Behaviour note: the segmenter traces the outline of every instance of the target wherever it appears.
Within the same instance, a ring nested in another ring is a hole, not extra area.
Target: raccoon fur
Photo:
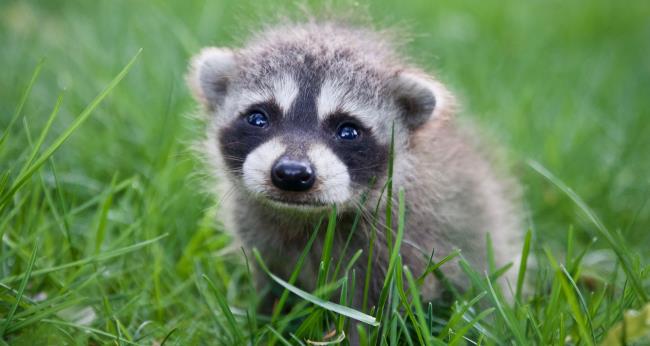
[[[519,250],[521,219],[511,179],[497,173],[490,161],[477,147],[475,138],[455,120],[455,99],[445,86],[433,76],[412,65],[397,53],[399,49],[385,32],[332,21],[309,21],[304,23],[273,26],[260,31],[239,48],[207,47],[193,58],[187,78],[190,88],[210,120],[204,147],[208,161],[218,178],[222,215],[226,228],[233,231],[248,249],[257,248],[272,272],[284,279],[288,279],[317,222],[335,206],[337,211],[337,229],[334,237],[333,258],[347,261],[360,249],[364,252],[354,266],[357,277],[352,305],[360,307],[372,233],[373,211],[379,205],[368,298],[368,308],[377,303],[389,262],[386,234],[392,225],[385,225],[386,197],[381,195],[387,180],[391,145],[393,149],[393,187],[405,190],[406,224],[401,252],[403,262],[416,276],[423,273],[433,250],[437,261],[456,249],[479,270],[486,270],[486,234],[490,232],[497,266],[513,262]],[[321,229],[295,284],[305,290],[314,290],[320,264],[325,232]],[[443,285],[432,275],[428,275],[421,289],[423,300],[436,299],[444,290]],[[440,268],[451,283],[462,289],[467,283],[457,264],[449,263]],[[348,246],[344,247],[358,210],[363,214]],[[258,284],[265,286],[265,275],[258,275]]]

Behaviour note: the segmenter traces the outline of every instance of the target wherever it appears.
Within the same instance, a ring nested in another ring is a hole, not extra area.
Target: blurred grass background
[[[0,1],[0,129],[10,132],[0,157],[0,172],[4,173],[24,160],[29,152],[28,132],[34,139],[42,129],[58,95],[63,92],[64,101],[49,137],[60,134],[141,47],[144,51],[128,75],[35,178],[19,194],[20,208],[1,210],[2,241],[0,277],[6,278],[24,271],[35,242],[41,242],[34,268],[49,267],[93,254],[98,248],[108,250],[123,247],[167,233],[161,241],[108,263],[42,276],[30,281],[29,294],[59,294],[72,284],[84,286],[74,290],[104,312],[98,322],[114,329],[106,316],[116,316],[133,330],[148,320],[157,340],[174,326],[187,342],[209,330],[208,323],[192,323],[211,315],[199,298],[187,296],[196,283],[191,273],[203,272],[223,280],[233,304],[245,304],[247,287],[239,287],[245,272],[240,252],[223,252],[230,240],[213,220],[212,200],[204,192],[200,166],[189,149],[202,127],[186,116],[196,109],[183,80],[189,57],[205,45],[237,46],[249,31],[292,5],[288,2],[224,1]],[[585,246],[596,232],[569,199],[524,163],[530,158],[541,163],[579,194],[612,230],[620,230],[632,251],[640,252],[646,264],[650,230],[650,130],[650,3],[646,1],[460,1],[374,1],[356,10],[368,13],[378,26],[404,26],[413,34],[406,53],[449,85],[461,99],[463,117],[473,119],[508,150],[523,188],[537,242],[554,244],[559,254],[571,224]],[[45,64],[16,126],[6,128],[36,65],[44,56]],[[18,339],[27,343],[35,335],[66,338],[57,327],[34,323],[35,334],[22,333]],[[77,281],[82,277],[98,281],[87,285]],[[48,193],[54,202],[45,203],[42,195]]]

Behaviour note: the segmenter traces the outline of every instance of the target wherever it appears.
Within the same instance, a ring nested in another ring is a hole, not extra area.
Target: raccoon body
[[[228,229],[234,230],[246,247],[258,249],[273,272],[287,280],[315,225],[335,205],[338,212],[333,257],[348,259],[360,248],[364,254],[355,264],[358,284],[365,276],[373,212],[378,202],[380,217],[385,215],[386,202],[381,193],[387,179],[392,137],[394,188],[404,188],[406,199],[406,227],[401,251],[403,262],[417,276],[424,271],[432,250],[438,260],[456,249],[479,269],[486,267],[486,233],[491,233],[498,266],[513,261],[519,245],[520,217],[510,183],[496,174],[487,159],[476,148],[473,137],[454,122],[454,97],[438,80],[401,59],[386,33],[332,22],[310,22],[269,28],[257,34],[240,49],[206,48],[193,59],[187,81],[211,121],[203,147],[218,179],[223,219]],[[374,243],[369,307],[378,300],[389,261],[385,219],[379,219]],[[296,284],[308,290],[314,288],[319,268],[324,232],[320,231]],[[425,299],[437,298],[442,291],[441,284],[429,275],[421,292]],[[461,287],[466,284],[456,265],[443,265],[443,271],[452,282]],[[347,248],[345,244],[358,209],[362,216]],[[364,286],[357,284],[353,305],[360,306]]]

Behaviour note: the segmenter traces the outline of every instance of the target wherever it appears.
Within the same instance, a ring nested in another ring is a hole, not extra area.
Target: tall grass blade
[[[476,325],[487,316],[495,311],[495,308],[490,308],[483,311],[464,326],[460,330],[455,331],[454,336],[450,342],[448,346],[454,346],[459,345],[463,341],[465,336],[469,331],[472,328]]]
[[[40,322],[61,326],[70,327],[84,331],[90,333],[109,338],[116,341],[125,343],[131,345],[141,345],[137,343],[126,339],[125,339],[113,334],[94,328],[79,324],[57,320],[51,319],[44,319]]]
[[[253,293],[252,299],[253,303],[246,312],[247,319],[250,332],[249,331],[251,345],[256,344],[255,340],[258,328],[257,321],[257,302],[259,301],[253,280],[248,257],[242,246],[242,252],[244,256],[246,268],[246,273],[248,281],[250,286],[249,287]]]
[[[46,274],[70,268],[103,261],[129,253],[154,243],[168,236],[168,234],[163,234],[163,235],[132,245],[98,254],[79,260],[52,267],[36,270],[31,273],[32,277]],[[0,282],[4,284],[7,284],[24,278],[25,274],[16,275],[4,278]]]
[[[424,339],[424,345],[431,345],[432,343],[437,344],[442,343],[432,337],[429,327],[420,298],[415,279],[407,266],[403,267],[403,271],[407,280],[408,286],[412,299],[412,305],[415,309],[415,314],[418,320],[418,326],[422,331],[422,336]]]
[[[240,328],[235,320],[234,316],[224,296],[217,288],[211,280],[203,273],[202,278],[207,282],[213,293],[221,310],[227,321],[236,344],[243,342],[244,338],[243,334],[241,332]]]
[[[289,279],[288,283],[293,285],[296,281],[301,271],[308,253],[310,252],[313,244],[319,232],[322,219],[316,226],[313,232],[301,254],[297,261],[293,271]],[[289,291],[285,289],[279,299],[273,310],[272,314],[271,323],[275,322],[283,308],[288,298]]]
[[[326,301],[318,297],[304,291],[292,285],[271,273],[263,261],[259,252],[255,248],[253,252],[262,270],[274,281],[298,296],[303,299],[334,313],[341,314],[349,318],[374,326],[378,326],[379,324],[374,317],[350,308],[345,306]]]
[[[525,278],[527,269],[528,258],[530,251],[532,235],[532,231],[529,229],[525,236],[523,248],[519,268],[517,279],[516,293],[515,296],[517,301],[521,301],[523,288],[525,282]]]
[[[596,341],[593,328],[593,323],[590,314],[588,306],[583,296],[572,277],[563,265],[560,264],[559,266],[562,273],[573,291],[577,297],[581,308],[583,313],[586,318],[587,323],[584,329],[590,333],[588,333],[591,338],[591,342],[595,345]]]
[[[415,328],[416,335],[418,339],[420,345],[424,345],[425,341],[422,330],[419,326],[418,321],[413,313],[413,309],[404,289],[403,276],[403,272],[401,266],[398,268],[396,268],[397,272],[395,278],[396,282],[396,286],[398,290],[398,293],[401,299],[401,302],[409,319]]]
[[[320,287],[327,283],[329,274],[332,254],[332,249],[334,237],[334,233],[336,228],[336,218],[337,212],[335,206],[333,206],[328,218],[328,222],[321,258],[321,262],[323,265],[323,270],[322,275],[319,275],[317,282],[318,282],[317,286]]]
[[[508,312],[506,310],[500,297],[496,292],[489,278],[489,276],[486,272],[486,281],[489,293],[498,311],[501,316],[516,340],[518,345],[523,345],[527,344],[525,334],[517,323],[512,315]]]
[[[348,306],[348,282],[347,277],[343,278],[345,279],[341,288],[340,298],[339,299],[340,303],[344,306]],[[343,315],[339,315],[337,323],[337,332],[341,333],[344,330],[345,318]]]
[[[63,92],[58,97],[54,107],[49,117],[36,142],[32,147],[32,151],[29,157],[20,170],[18,176],[21,176],[25,172],[36,157],[41,147],[44,142],[47,135],[58,113],[63,100]]]
[[[106,197],[99,211],[95,241],[94,253],[97,254],[100,252],[105,237],[108,220],[108,216],[113,200],[113,196],[116,183],[117,179],[117,175],[118,174],[114,175],[109,189]]]
[[[71,307],[87,302],[87,299],[83,298],[73,299],[64,300],[62,303],[47,307],[41,309],[36,311],[30,315],[27,315],[19,321],[17,321],[9,327],[6,332],[13,333],[22,329],[29,326],[42,322],[49,317],[53,316],[58,312]]]
[[[357,208],[350,231],[346,240],[345,244],[340,252],[341,254],[345,254],[355,233],[358,228],[359,221],[361,220],[361,215],[363,211],[363,207],[367,200],[368,194],[364,193],[361,198],[360,204]],[[337,262],[334,273],[333,278],[336,279],[338,278],[340,268],[346,256],[341,256]],[[372,186],[374,183],[374,179],[370,183]]]
[[[449,336],[451,331],[455,328],[456,324],[460,322],[469,309],[479,302],[488,292],[483,291],[478,295],[468,302],[463,302],[461,307],[461,303],[457,303],[457,307],[455,312],[449,320],[438,337],[443,340]]]
[[[407,345],[412,346],[414,345],[413,341],[410,335],[409,330],[403,318],[398,314],[396,314],[397,320],[399,323],[405,339]],[[421,341],[420,346],[422,343]]]
[[[389,263],[384,282],[381,292],[377,308],[377,320],[381,322],[382,321],[385,305],[387,300],[390,287],[393,281],[393,276],[396,264],[397,264],[404,234],[405,220],[405,209],[404,190],[400,188],[399,195],[398,220],[398,230],[395,242],[390,254]]]
[[[433,273],[441,267],[441,266],[450,261],[461,254],[459,249],[455,249],[437,263],[428,267],[427,268],[417,279],[418,286],[419,285],[423,285],[424,281],[429,274]]]
[[[38,245],[36,244],[33,250],[29,260],[27,269],[20,284],[17,295],[16,301],[12,306],[10,311],[6,318],[0,331],[0,337],[4,336],[5,332],[11,323],[22,298],[28,281],[31,275],[33,267],[35,262]]]
[[[31,92],[32,88],[36,81],[44,64],[45,60],[42,58],[38,63],[33,72],[29,82],[22,95],[14,113],[7,127],[0,138],[0,148],[1,150],[6,140],[11,129],[21,114],[25,104],[28,97]]]
[[[388,176],[387,185],[387,192],[385,216],[385,222],[387,229],[385,233],[386,235],[387,246],[389,249],[392,248],[392,234],[393,228],[392,224],[393,204],[393,184],[394,162],[394,155],[395,157],[394,148],[395,126],[394,121],[391,128],[391,138],[389,152],[389,156],[387,178]]]
[[[638,274],[633,270],[631,261],[624,249],[609,230],[602,222],[589,206],[568,186],[539,163],[535,161],[529,160],[528,165],[552,183],[568,196],[585,214],[595,226],[601,236],[606,240],[613,250],[618,258],[639,300],[643,303],[648,303],[648,296],[645,291]]]
[[[103,100],[119,83],[126,75],[136,61],[142,50],[141,48],[136,54],[116,76],[80,114],[70,126],[58,137],[54,141],[35,161],[32,165],[16,178],[10,189],[0,198],[0,208],[2,208],[18,189],[20,189],[26,182],[54,153],[72,134],[78,128],[86,121],[95,109]]]
[[[578,327],[578,331],[581,337],[581,340],[588,345],[594,345],[594,341],[590,332],[589,331],[575,295],[562,270],[549,249],[545,249],[545,252],[549,261],[556,272],[556,276],[566,299],[574,319]]]
[[[266,328],[279,340],[286,346],[294,346],[287,340],[277,331],[270,325],[267,325]]]

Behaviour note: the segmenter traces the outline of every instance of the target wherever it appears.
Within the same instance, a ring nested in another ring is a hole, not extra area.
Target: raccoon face
[[[210,130],[211,145],[216,146],[228,178],[260,201],[278,208],[306,211],[324,210],[334,204],[342,208],[353,205],[376,182],[380,186],[386,174],[391,135],[394,131],[396,142],[395,151],[406,149],[410,133],[429,119],[433,113],[436,102],[432,89],[425,79],[404,73],[392,73],[384,80],[376,73],[358,69],[349,70],[347,65],[303,55],[296,59],[266,61],[262,58],[239,55],[227,49],[208,48],[194,58],[188,81],[196,97],[211,115],[214,126]]]

